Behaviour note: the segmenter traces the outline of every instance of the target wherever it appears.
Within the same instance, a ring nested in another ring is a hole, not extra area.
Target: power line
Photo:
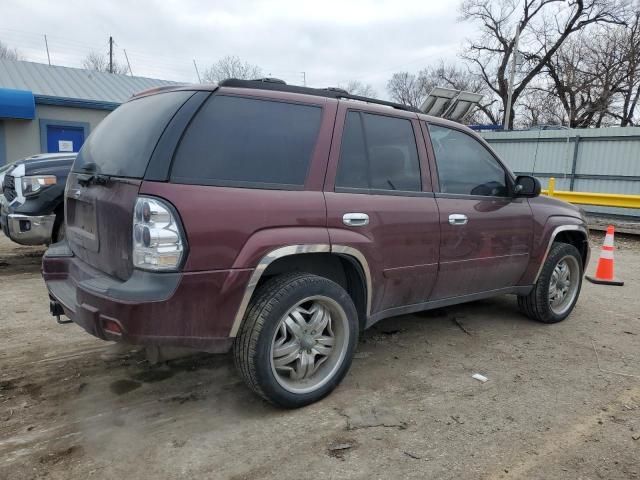
[[[109,38],[109,73],[113,73],[113,38],[111,35]]]

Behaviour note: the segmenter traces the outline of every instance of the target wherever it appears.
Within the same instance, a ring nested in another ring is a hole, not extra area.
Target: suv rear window
[[[349,111],[346,118],[342,142],[340,159],[335,184],[336,188],[369,190],[373,193],[384,193],[388,191],[409,192],[420,191],[422,187],[417,147],[412,125],[410,120],[379,115]]]
[[[239,97],[216,95],[207,102],[193,120],[184,135],[174,158],[171,176],[172,181],[183,183],[240,187],[291,189],[301,188],[304,184],[321,123],[322,111],[321,107]]]
[[[152,153],[164,129],[175,113],[194,92],[188,91],[176,91],[147,96],[124,103],[105,118],[88,138],[81,149],[73,167],[74,172],[84,172],[89,171],[106,175],[139,178],[143,177]]]

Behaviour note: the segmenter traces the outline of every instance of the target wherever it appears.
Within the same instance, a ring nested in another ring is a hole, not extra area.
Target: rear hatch
[[[168,123],[182,105],[193,95],[193,91],[169,91],[132,100],[122,105],[104,119],[86,141],[78,155],[68,179],[65,195],[66,233],[70,247],[78,258],[109,275],[125,280],[132,275],[132,235],[133,211],[137,195],[150,159],[158,141]]]

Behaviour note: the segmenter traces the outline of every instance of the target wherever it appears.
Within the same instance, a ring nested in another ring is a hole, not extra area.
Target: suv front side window
[[[504,197],[509,195],[507,175],[504,169],[485,147],[471,136],[459,131],[445,127],[429,124],[428,128],[435,155],[441,193],[465,195]]]
[[[335,184],[336,189],[366,190],[372,193],[383,193],[388,191],[409,192],[422,191],[418,154],[415,137],[411,121],[387,116],[349,111],[346,116],[339,164]]]

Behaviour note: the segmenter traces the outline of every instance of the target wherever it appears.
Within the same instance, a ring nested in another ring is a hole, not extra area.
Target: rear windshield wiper
[[[101,185],[106,185],[109,179],[109,176],[96,173],[97,165],[93,162],[88,162],[80,167],[79,169],[89,173],[83,174],[78,174],[77,178],[80,185],[86,187],[92,184]]]
[[[82,186],[87,187],[93,184],[100,185],[106,185],[110,178],[109,176],[100,174],[78,174],[77,179],[78,183]]]

